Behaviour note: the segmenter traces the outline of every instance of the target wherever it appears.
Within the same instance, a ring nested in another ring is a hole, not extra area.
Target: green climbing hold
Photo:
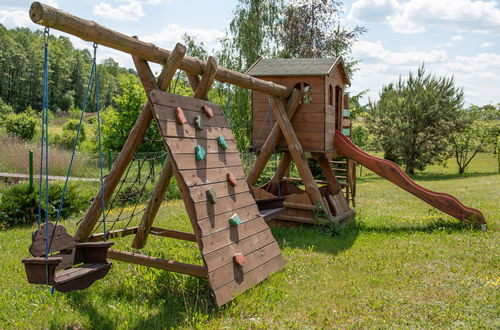
[[[230,222],[233,226],[237,226],[241,224],[241,220],[238,214],[236,213],[234,213],[230,218]]]
[[[220,145],[222,149],[226,150],[228,147],[227,143],[225,139],[222,135],[220,135],[217,137],[217,141],[219,145]]]
[[[204,128],[202,124],[202,119],[200,115],[197,115],[195,119],[195,126],[197,130],[203,130]]]
[[[209,200],[211,204],[215,204],[217,203],[217,199],[215,190],[212,188],[208,188],[210,189],[206,190],[207,199]]]
[[[206,155],[206,151],[205,150],[202,146],[198,145],[196,145],[195,148],[195,155],[197,160],[202,160],[204,159]]]

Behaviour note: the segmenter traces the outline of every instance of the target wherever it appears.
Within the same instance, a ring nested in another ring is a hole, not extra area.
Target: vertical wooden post
[[[305,189],[314,205],[315,204],[325,205],[316,182],[308,165],[307,160],[303,156],[303,149],[294,131],[290,121],[288,118],[283,102],[280,98],[273,97],[273,101],[272,111],[281,129],[287,143],[289,152],[296,165],[303,182]]]
[[[33,178],[33,150],[29,150],[29,190],[30,192],[33,191],[34,187]],[[41,178],[40,179],[41,181]]]
[[[276,145],[282,137],[281,127],[276,123],[275,123],[270,133],[261,148],[258,156],[253,167],[250,170],[246,180],[247,184],[251,185],[255,184],[258,180],[271,156],[273,153]],[[290,96],[287,101],[286,110],[287,108],[287,118],[291,119],[300,105],[302,98],[302,93],[298,90],[295,89]]]

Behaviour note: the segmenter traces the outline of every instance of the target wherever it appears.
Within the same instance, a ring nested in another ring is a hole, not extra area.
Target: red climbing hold
[[[213,111],[211,107],[206,105],[203,105],[203,111],[207,117],[211,118],[212,116],[213,118]]]
[[[237,182],[235,177],[233,173],[232,172],[228,172],[227,175],[227,179],[233,187],[236,186],[237,186]]]
[[[178,107],[177,107],[175,111],[176,117],[176,119],[179,124],[183,124],[187,121],[183,111],[182,108]]]
[[[242,267],[245,261],[245,258],[243,254],[241,253],[237,253],[233,255],[233,260],[238,266]]]

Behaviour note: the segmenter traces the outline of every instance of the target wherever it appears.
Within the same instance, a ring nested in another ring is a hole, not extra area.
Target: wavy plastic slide
[[[403,171],[393,162],[372,156],[361,150],[339,131],[335,131],[335,147],[339,152],[355,161],[384,178],[436,208],[462,221],[469,221],[479,226],[484,230],[486,226],[485,218],[479,210],[465,206],[456,198],[448,194],[431,191],[417,184]]]

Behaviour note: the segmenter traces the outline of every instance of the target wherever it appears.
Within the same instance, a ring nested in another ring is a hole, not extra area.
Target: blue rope
[[[39,230],[41,227],[42,199],[43,179],[43,162],[44,152],[45,130],[45,112],[48,107],[48,87],[47,89],[48,81],[48,35],[49,31],[46,27],[45,32],[44,48],[43,81],[42,99],[41,128],[41,147],[40,152],[39,175],[39,188],[38,209],[37,224]]]

